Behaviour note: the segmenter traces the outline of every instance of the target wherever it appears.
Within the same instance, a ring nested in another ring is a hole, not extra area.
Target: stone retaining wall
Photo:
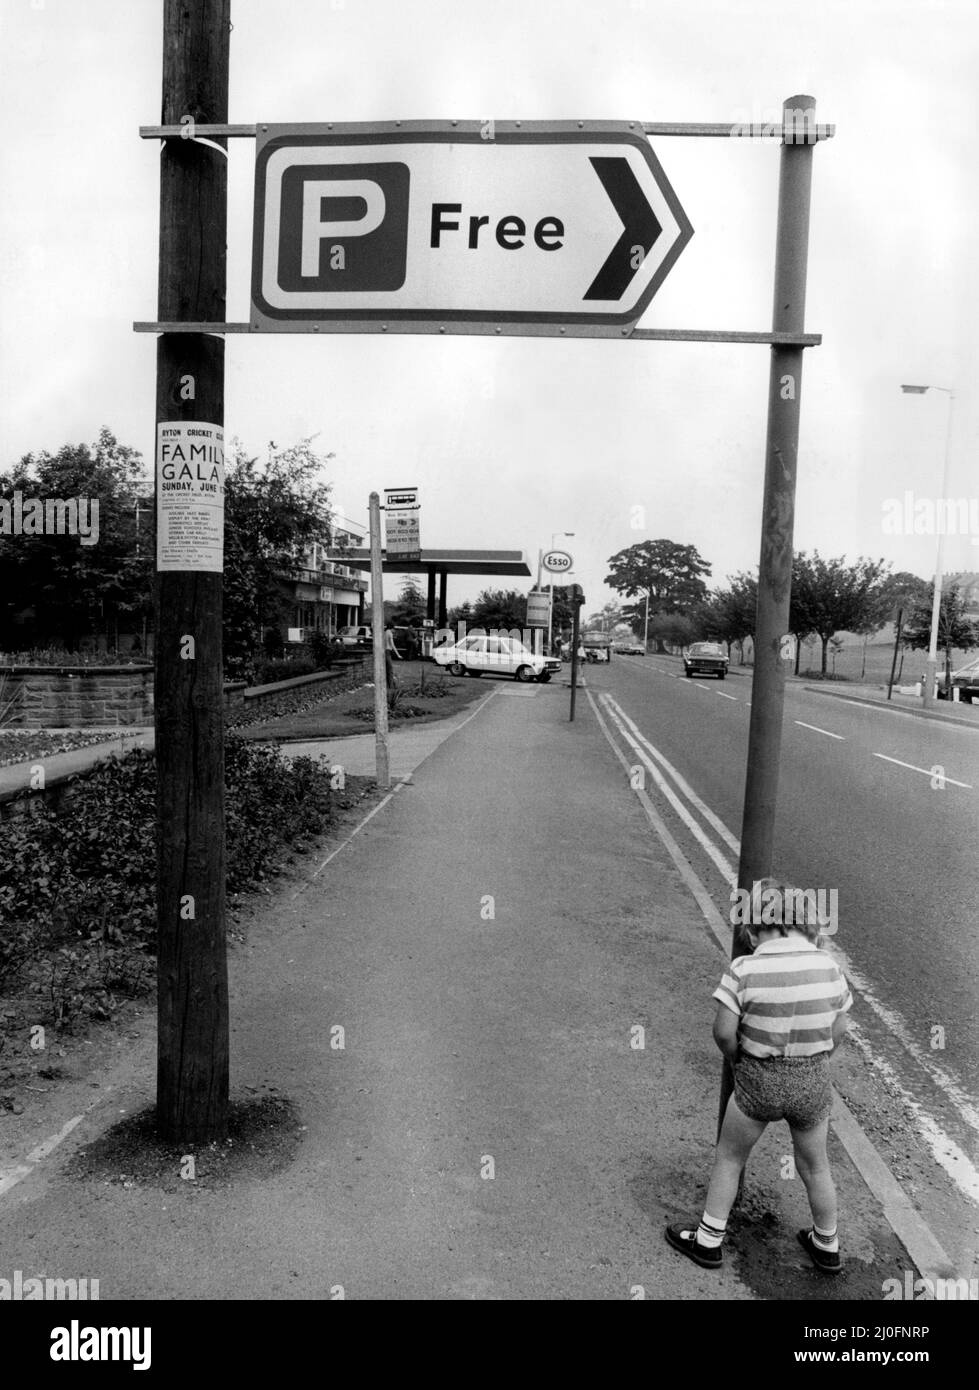
[[[153,724],[153,668],[149,665],[126,665],[122,666],[38,667],[16,666],[0,668],[0,678],[5,678],[3,704],[13,700],[12,715],[6,721],[10,727],[32,729],[55,728],[111,728],[130,725],[144,726]],[[359,658],[340,662],[331,669],[267,685],[248,687],[241,681],[224,685],[224,709],[231,717],[265,708],[284,695],[319,686],[336,691],[367,678],[368,662]]]
[[[153,720],[153,667],[148,665],[43,667],[16,666],[0,668],[0,676],[4,677],[5,699],[14,699],[10,726],[29,729],[108,727],[151,724]]]

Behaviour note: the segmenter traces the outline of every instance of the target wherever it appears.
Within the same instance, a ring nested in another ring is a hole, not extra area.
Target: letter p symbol
[[[301,272],[303,277],[316,278],[319,274],[321,241],[353,236],[364,236],[376,230],[383,223],[386,207],[386,199],[381,186],[372,180],[317,180],[303,181]],[[364,213],[358,217],[326,222],[322,217],[323,203],[326,199],[359,200],[364,203]]]

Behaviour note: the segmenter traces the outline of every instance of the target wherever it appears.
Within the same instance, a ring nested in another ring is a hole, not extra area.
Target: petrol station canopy
[[[385,573],[438,573],[474,576],[488,575],[531,576],[533,572],[523,551],[488,550],[428,549],[420,551],[418,557],[413,559],[397,556],[388,557],[384,552],[382,568]],[[342,551],[330,552],[330,559],[356,569],[370,571],[370,551],[366,547]]]
[[[389,573],[427,574],[427,616],[441,627],[445,627],[447,608],[447,578],[448,574],[468,576],[508,576],[530,578],[533,573],[524,552],[499,550],[423,549],[414,557],[383,554],[382,572]],[[330,560],[355,569],[370,571],[370,551],[366,548],[329,551]],[[439,580],[438,598],[436,603],[436,575]]]

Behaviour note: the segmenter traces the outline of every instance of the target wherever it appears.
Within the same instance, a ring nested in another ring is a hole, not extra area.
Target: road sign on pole
[[[421,557],[418,492],[417,488],[396,489],[385,489],[385,548],[388,559],[416,560]]]
[[[526,622],[528,627],[543,629],[549,627],[552,597],[548,592],[532,591],[527,596]]]
[[[638,122],[406,122],[258,126],[257,131],[251,327],[276,331],[330,331],[330,324],[378,320],[630,324],[640,317],[692,234],[692,228]]]

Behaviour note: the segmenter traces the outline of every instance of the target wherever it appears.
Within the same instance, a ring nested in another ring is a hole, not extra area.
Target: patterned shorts
[[[795,1058],[755,1058],[741,1053],[734,1064],[734,1097],[739,1108],[747,1116],[760,1122],[787,1121],[791,1128],[803,1131],[810,1129],[829,1117],[832,1106],[832,1095],[829,1071],[829,1054],[824,1052],[813,1057]]]

